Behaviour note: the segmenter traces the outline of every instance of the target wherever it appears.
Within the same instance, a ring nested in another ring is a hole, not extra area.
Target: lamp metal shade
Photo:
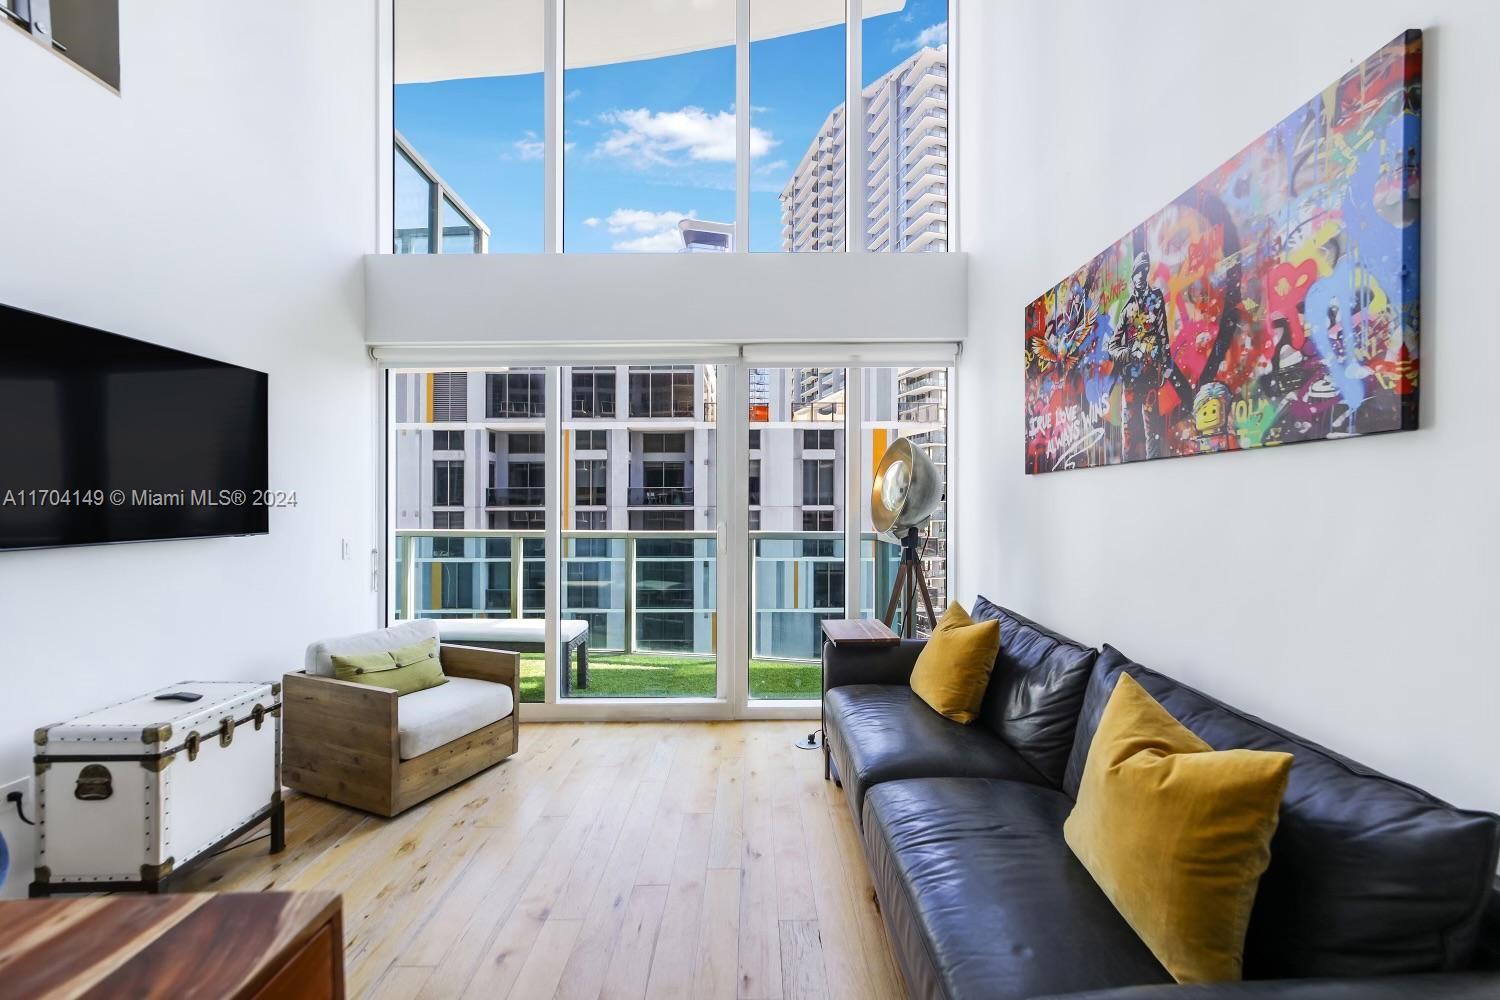
[[[943,486],[941,474],[929,457],[906,438],[899,438],[886,450],[875,471],[870,501],[872,523],[878,533],[894,536],[913,526],[918,526],[934,512],[942,500]]]

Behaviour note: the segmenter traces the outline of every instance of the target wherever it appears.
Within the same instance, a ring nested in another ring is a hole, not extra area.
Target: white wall
[[[373,377],[363,347],[363,254],[375,248],[376,10],[371,0],[268,0],[259,4],[127,2],[121,3],[122,91],[118,97],[6,25],[0,29],[0,225],[0,301],[270,372],[271,487],[298,492],[298,508],[272,511],[269,536],[0,553],[0,634],[5,635],[6,693],[0,700],[0,782],[29,773],[33,728],[178,679],[275,678],[300,664],[304,645],[319,636],[367,627],[377,619],[369,578],[374,498]],[[352,559],[340,561],[342,538],[351,540]],[[23,888],[27,873],[19,872],[5,889]]]
[[[1491,242],[1500,227],[1497,190],[1500,5],[1478,0],[1259,0],[1255,3],[1160,0],[1131,4],[1060,0],[960,0],[961,224],[970,261],[970,332],[961,364],[958,427],[960,596],[981,592],[1090,643],[1112,642],[1131,656],[1462,805],[1500,810],[1500,654],[1493,631],[1500,592],[1500,450],[1495,443],[1495,385],[1500,366]],[[1284,449],[1028,477],[1023,476],[1023,312],[1026,304],[1407,27],[1425,28],[1421,431]]]

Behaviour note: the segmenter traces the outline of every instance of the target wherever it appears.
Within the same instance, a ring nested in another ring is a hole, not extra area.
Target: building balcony
[[[692,507],[694,500],[694,487],[631,487],[628,492],[628,506],[633,507]]]
[[[908,131],[915,130],[925,122],[945,125],[947,121],[946,97],[935,97],[929,96],[915,103],[904,116],[901,123],[902,129]]]
[[[909,147],[903,159],[903,165],[909,168],[915,165],[918,160],[929,151],[938,148],[942,148],[946,159],[947,128],[943,127],[931,127],[914,134],[909,139]]]
[[[929,210],[911,219],[904,228],[902,234],[905,239],[914,239],[919,233],[936,232],[946,234],[946,221],[941,221],[947,213],[934,210]]]
[[[918,378],[900,380],[898,384],[898,397],[910,395],[924,390],[933,389],[941,390],[946,388],[946,375],[933,374]]]
[[[928,229],[911,237],[903,248],[904,252],[944,252],[947,248],[946,233],[945,229],[937,229],[930,227]]]
[[[903,202],[903,210],[906,215],[913,217],[926,213],[945,214],[946,206],[947,186],[940,184],[927,187]]]
[[[541,402],[527,403],[504,403],[491,400],[488,404],[486,410],[486,418],[490,420],[508,420],[513,419],[540,420],[545,418],[545,411],[544,406]]]
[[[485,490],[486,506],[490,508],[539,508],[545,506],[545,488],[536,486],[506,486],[504,487],[490,487]]]

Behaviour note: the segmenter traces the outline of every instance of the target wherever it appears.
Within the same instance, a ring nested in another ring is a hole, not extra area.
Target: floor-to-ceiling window
[[[894,578],[899,547],[874,533],[868,511],[870,478],[891,441],[909,437],[945,476],[951,369],[940,366],[871,367],[597,363],[585,366],[393,371],[389,377],[392,567],[390,604],[394,618],[531,620],[584,631],[588,671],[572,655],[563,674],[559,641],[551,668],[541,650],[522,653],[522,700],[595,703],[621,699],[696,699],[753,711],[756,705],[817,702],[823,620],[883,612]],[[922,562],[938,605],[947,597],[946,510],[941,504],[922,525]],[[550,569],[546,537],[554,523],[558,548]],[[721,517],[722,496],[744,517]],[[719,599],[725,585],[736,597],[727,609]],[[552,398],[564,401],[562,413],[550,413]],[[742,480],[720,470],[742,468]]]
[[[949,0],[907,0],[893,9],[877,13],[863,21],[861,50],[863,123],[856,133],[866,145],[867,161],[863,181],[865,219],[860,232],[853,235],[871,252],[931,252],[949,249]]]
[[[949,247],[950,160],[948,0],[862,0],[860,22],[849,24],[846,0],[749,0],[747,24],[738,22],[738,0],[524,0],[434,5],[418,0],[394,0],[394,250],[409,253],[541,252],[943,251]],[[563,45],[548,48],[549,9]],[[746,43],[747,73],[738,74],[738,42]]]
[[[395,233],[392,247],[396,253],[432,253],[539,252],[543,250],[544,212],[543,134],[544,0],[509,0],[486,4],[431,4],[421,0],[394,0]]]
[[[828,618],[845,618],[845,510],[846,368],[756,368],[747,371],[750,579],[748,696],[760,700],[816,700],[821,694],[819,659],[822,644],[821,623]]]
[[[735,180],[736,0],[612,0],[608,3],[579,2],[563,3],[565,116],[563,238],[568,252],[679,252],[689,245],[695,219],[732,227],[735,219]]]
[[[888,605],[900,558],[900,546],[894,538],[874,534],[867,502],[876,470],[887,449],[899,438],[906,438],[929,459],[945,485],[948,477],[947,448],[952,370],[947,366],[863,368],[864,392],[861,437],[864,510],[861,556],[861,614],[867,617],[883,615]],[[949,595],[947,490],[943,499],[920,526],[920,560],[936,615],[941,615]],[[913,633],[926,634],[932,625],[919,598]],[[899,629],[901,621],[891,623]]]

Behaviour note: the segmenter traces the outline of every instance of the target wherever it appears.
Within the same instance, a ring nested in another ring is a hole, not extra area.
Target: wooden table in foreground
[[[838,646],[892,646],[900,644],[900,638],[891,629],[878,619],[860,619],[823,620],[822,628],[829,641]]]
[[[0,997],[53,998],[287,998],[291,1000],[341,1000],[344,996],[343,946],[340,896],[331,893],[266,893],[94,897],[0,903]]]

